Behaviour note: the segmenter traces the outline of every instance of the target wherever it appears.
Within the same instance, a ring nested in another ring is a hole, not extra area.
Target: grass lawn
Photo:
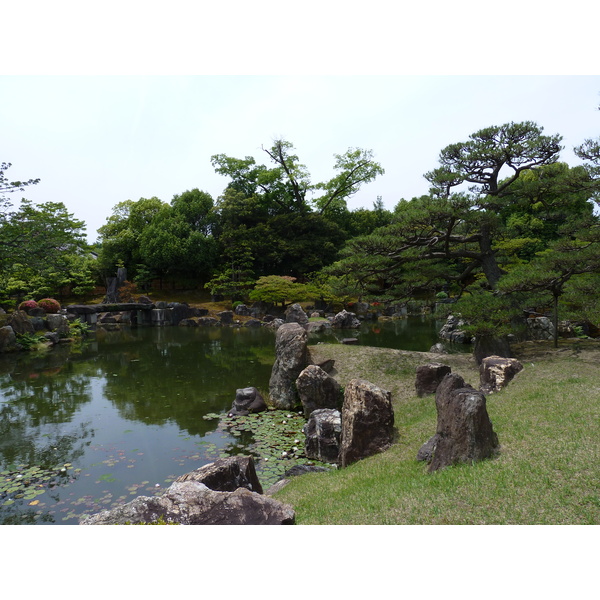
[[[314,361],[335,358],[335,377],[343,384],[355,377],[364,378],[392,392],[398,439],[390,450],[336,471],[310,474],[295,478],[274,497],[295,507],[297,524],[365,524],[376,525],[399,524],[600,524],[600,342],[564,340],[557,351],[546,342],[531,342],[515,347],[515,355],[525,367],[504,391],[487,396],[487,409],[501,445],[499,457],[472,465],[461,465],[428,475],[426,464],[415,461],[419,448],[436,430],[436,410],[433,396],[418,398],[414,390],[415,367],[433,360],[448,364],[470,384],[478,388],[479,379],[478,368],[468,355],[439,355],[346,345],[321,345],[310,347]]]

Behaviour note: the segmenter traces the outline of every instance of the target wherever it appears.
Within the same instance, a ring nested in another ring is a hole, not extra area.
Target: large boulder
[[[329,463],[337,463],[339,459],[341,436],[341,414],[338,410],[332,409],[319,409],[312,412],[307,422],[303,428],[303,432],[305,435],[305,455],[309,458]]]
[[[197,481],[177,481],[172,484],[163,495],[151,497],[141,496],[128,503],[110,510],[106,510],[81,520],[80,525],[106,525],[151,523],[161,519],[168,523],[191,525],[278,525],[295,523],[295,513],[292,507],[267,496],[253,492],[241,487],[232,492],[211,490],[204,484]]]
[[[239,304],[235,307],[234,311],[236,315],[243,316],[251,316],[251,312],[249,307],[247,305],[243,304]]]
[[[515,358],[508,358],[497,356],[490,356],[483,359],[480,368],[480,388],[482,392],[489,394],[500,390],[507,386],[510,381],[523,369],[523,365]]]
[[[220,459],[212,463],[203,466],[191,472],[185,474],[175,479],[176,482],[195,481],[203,484],[213,491],[228,491],[232,492],[241,487],[260,494],[264,492],[257,476],[254,463],[253,458],[249,456],[234,456]]]
[[[528,337],[533,340],[552,340],[554,337],[554,326],[552,321],[550,318],[543,316],[528,318],[526,322],[528,333]]]
[[[319,366],[315,365],[309,365],[300,373],[296,381],[296,387],[301,402],[303,406],[305,419],[312,413],[315,409],[328,408],[339,409],[342,401],[342,389],[339,383]]]
[[[62,314],[47,314],[46,317],[46,321],[48,325],[48,329],[63,335],[67,335],[69,332],[69,322],[66,316]]]
[[[298,323],[304,326],[308,324],[308,317],[306,313],[298,303],[290,305],[285,312],[285,323]]]
[[[34,327],[29,318],[26,312],[22,310],[15,310],[9,317],[6,324],[12,327],[14,333],[20,335],[29,333],[32,334],[34,333]]]
[[[0,353],[13,351],[17,349],[16,336],[14,331],[11,326],[5,325],[7,326],[0,327]]]
[[[249,387],[245,388],[236,389],[236,396],[231,409],[229,412],[229,416],[237,416],[235,415],[245,416],[252,413],[262,412],[267,410],[267,406],[260,392],[254,387]]]
[[[288,410],[295,408],[300,401],[295,382],[302,370],[308,365],[309,357],[307,346],[307,332],[299,323],[284,323],[277,330],[275,348],[276,359],[272,369],[269,385],[270,398],[273,405],[277,408]]]
[[[344,309],[333,317],[331,323],[333,328],[344,329],[353,329],[360,328],[361,324],[355,313],[349,312]]]
[[[353,379],[346,386],[342,411],[342,431],[340,453],[340,461],[342,468],[361,459],[386,450],[391,446],[394,436],[394,415],[391,399],[391,393],[367,381],[359,379]]]
[[[441,382],[445,375],[451,372],[451,368],[449,366],[434,362],[426,365],[421,365],[416,368],[416,379],[415,384],[417,395],[420,397],[435,393],[440,382]]]
[[[459,374],[451,373],[444,377],[436,392],[437,426],[435,435],[422,446],[416,459],[429,461],[429,473],[448,466],[460,463],[470,463],[492,457],[499,445],[497,436],[494,431],[486,409],[486,400],[484,394],[466,383]]]
[[[233,319],[234,315],[233,311],[226,310],[218,313],[216,314],[219,318],[221,323],[225,325],[230,325],[233,323]]]
[[[440,330],[438,334],[440,338],[458,344],[467,344],[471,342],[471,337],[467,335],[462,328],[466,325],[466,322],[459,317],[453,315],[449,315],[445,323]]]

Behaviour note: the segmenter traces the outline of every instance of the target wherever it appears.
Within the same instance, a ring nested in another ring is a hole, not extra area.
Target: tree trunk
[[[479,244],[481,255],[481,263],[482,269],[491,287],[495,289],[503,273],[497,263],[495,254],[492,248],[492,244],[490,226],[488,223],[483,223],[481,227],[481,235]]]

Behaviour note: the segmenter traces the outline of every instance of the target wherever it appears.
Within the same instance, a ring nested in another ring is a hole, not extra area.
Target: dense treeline
[[[439,296],[452,296],[479,336],[509,332],[516,316],[526,307],[553,307],[557,316],[560,299],[564,313],[600,323],[595,291],[600,280],[600,223],[595,209],[600,197],[600,142],[588,138],[575,150],[583,164],[573,167],[560,161],[561,135],[547,135],[533,122],[488,127],[472,134],[467,141],[449,145],[439,153],[439,166],[424,175],[431,187],[428,195],[398,202],[393,211],[386,210],[379,197],[369,209],[348,210],[347,199],[384,172],[371,151],[354,148],[334,157],[334,176],[328,181],[314,183],[289,141],[277,140],[263,151],[264,164],[253,157],[236,158],[217,153],[211,161],[215,171],[230,181],[217,199],[198,188],[182,192],[167,202],[156,197],[120,201],[99,231],[99,244],[90,250],[83,241],[84,224],[73,218],[59,202],[33,206],[27,199],[14,211],[5,194],[39,182],[9,182],[4,174],[10,164],[2,164],[0,230],[0,300],[55,294],[66,287],[79,294],[88,291],[121,266],[127,267],[130,279],[143,289],[156,281],[209,290],[235,300],[263,298],[273,301],[343,297],[389,300]]]

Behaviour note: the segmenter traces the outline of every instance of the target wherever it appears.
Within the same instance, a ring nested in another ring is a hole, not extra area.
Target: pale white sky
[[[554,14],[542,0],[505,0],[502,12],[472,0],[414,5],[373,0],[367,5],[352,0],[304,1],[301,5],[265,0],[214,3],[173,0],[168,5],[152,0],[104,1],[102,9],[74,0],[42,1],[2,5],[3,31],[0,43],[5,59],[0,70],[0,160],[12,163],[9,179],[41,178],[41,183],[22,194],[35,202],[62,201],[76,217],[85,221],[90,242],[120,200],[157,196],[168,203],[174,195],[197,186],[217,199],[228,180],[214,173],[209,157],[220,152],[236,157],[251,155],[267,164],[262,148],[280,136],[292,142],[315,183],[332,177],[333,155],[354,147],[370,149],[387,172],[352,198],[349,208],[370,207],[379,195],[390,209],[400,200],[428,192],[423,174],[436,167],[439,150],[486,126],[532,119],[548,133],[564,135],[563,161],[577,163],[571,148],[586,138],[600,136],[600,71],[597,67],[594,19],[580,17],[595,11],[587,0],[572,0],[568,13]]]
[[[486,126],[530,119],[544,127],[545,133],[564,135],[564,161],[577,164],[571,147],[600,133],[600,76],[384,76],[55,76],[0,76],[2,159],[13,164],[8,174],[11,179],[41,178],[41,182],[21,195],[36,201],[62,201],[76,217],[85,221],[91,242],[117,202],[155,196],[169,203],[173,195],[198,186],[216,199],[228,181],[215,173],[210,161],[211,154],[223,153],[237,157],[251,155],[268,164],[260,145],[269,146],[274,138],[282,137],[293,143],[316,183],[333,175],[334,154],[355,147],[371,149],[387,173],[359,191],[349,206],[371,208],[378,195],[390,209],[401,199],[426,194],[428,186],[422,174],[436,167],[439,151],[448,144],[468,139],[468,135]]]
[[[501,4],[469,0],[410,2],[379,0],[228,1],[176,0],[105,0],[101,3],[66,0],[0,1],[2,20],[0,82],[0,161],[13,162],[10,179],[42,178],[40,184],[24,194],[35,201],[61,201],[86,225],[90,242],[118,201],[155,196],[169,202],[173,195],[197,186],[217,198],[227,183],[211,169],[210,155],[258,156],[275,136],[291,141],[316,182],[332,176],[333,155],[354,146],[372,149],[387,173],[357,194],[350,207],[369,206],[380,195],[390,209],[399,200],[427,192],[423,173],[437,166],[438,151],[485,126],[529,119],[565,138],[563,159],[574,165],[571,147],[600,134],[600,75],[597,46],[598,1],[504,0]],[[524,595],[556,594],[577,597],[592,589],[592,528],[538,529],[532,546],[531,528],[495,529],[494,537],[505,535],[497,553],[470,556],[475,577],[488,584],[490,563],[504,574],[492,580],[498,598],[514,592],[516,581]],[[384,576],[377,582],[363,578],[370,594],[375,584],[397,586],[397,565],[404,566],[402,588],[419,590],[430,573],[430,564],[417,559],[444,535],[436,528],[405,528],[391,555],[385,543],[363,544],[368,528],[361,528],[362,547],[384,548],[360,557]],[[69,573],[84,573],[95,557],[89,549],[109,547],[89,543],[89,530],[67,527],[71,544],[35,565],[41,583],[55,576],[73,542],[86,544],[87,552],[69,556]],[[200,562],[211,572],[222,565],[232,539],[214,529]],[[6,546],[16,558],[40,544],[20,531]],[[273,550],[264,530],[253,530],[246,542],[265,557]],[[456,533],[468,553],[477,534],[485,544],[490,530],[473,528]],[[335,532],[340,548],[355,548],[357,531],[338,527]],[[289,547],[298,549],[298,535],[309,548],[308,530],[289,528]],[[169,577],[149,578],[153,595],[170,589]],[[331,592],[357,585],[356,578],[332,577]],[[138,544],[125,563],[129,570],[133,561],[146,559]],[[442,579],[454,576],[455,565],[436,565]],[[461,589],[444,591],[449,598],[460,598]],[[182,571],[182,554],[177,552],[174,568]],[[105,542],[114,546],[114,531]],[[138,536],[151,530],[135,528]],[[348,562],[338,562],[340,573]]]

